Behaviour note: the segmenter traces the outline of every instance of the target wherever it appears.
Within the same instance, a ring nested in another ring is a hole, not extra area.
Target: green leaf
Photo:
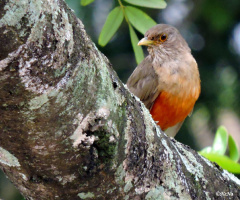
[[[166,3],[164,0],[124,0],[127,2],[134,5],[145,7],[153,8],[157,9],[161,9],[165,8],[167,4]]]
[[[104,46],[107,44],[116,32],[121,24],[123,20],[123,9],[122,11],[121,7],[116,7],[110,12],[102,29],[100,34],[99,39],[98,41],[99,45]]]
[[[138,39],[138,38],[134,30],[130,24],[129,25],[130,35],[131,41],[135,55],[136,61],[138,65],[144,58],[144,56],[143,51],[141,47],[137,45],[139,40]]]
[[[213,153],[200,153],[201,155],[205,157],[209,160],[213,162],[215,162],[224,169],[232,173],[239,174],[240,174],[240,164],[237,163],[233,161],[229,158],[226,156]]]
[[[212,152],[213,152],[220,155],[224,155],[225,151],[226,152],[228,140],[228,134],[226,128],[224,126],[220,126],[217,131],[213,142],[212,148]]]
[[[212,151],[212,147],[206,147],[199,152],[200,154],[203,153],[210,153]]]
[[[82,6],[86,6],[91,3],[95,1],[96,0],[81,0],[81,4]]]
[[[230,159],[234,161],[234,162],[238,162],[239,158],[239,152],[238,147],[235,141],[231,135],[229,135],[228,146],[229,144],[229,155]]]
[[[127,17],[130,22],[137,30],[143,34],[145,34],[146,31],[152,27],[156,25],[156,22],[149,16],[144,12],[137,8],[130,6],[126,6],[125,8],[125,12]]]

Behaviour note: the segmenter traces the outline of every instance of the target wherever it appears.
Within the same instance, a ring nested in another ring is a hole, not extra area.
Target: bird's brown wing
[[[152,109],[151,108],[155,100],[158,96],[160,92],[158,88],[158,77],[153,68],[152,63],[150,56],[147,56],[137,67],[129,78],[127,82],[127,86],[129,90],[141,100],[150,111]]]

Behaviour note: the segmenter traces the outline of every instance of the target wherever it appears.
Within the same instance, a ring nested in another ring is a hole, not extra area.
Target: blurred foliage
[[[24,200],[24,199],[18,191],[13,185],[5,176],[1,170],[0,171],[0,200]]]
[[[118,0],[119,5],[112,10],[110,12],[107,17],[104,25],[102,29],[98,40],[98,44],[104,47],[111,39],[115,34],[119,28],[124,18],[129,27],[131,41],[135,55],[136,61],[139,64],[144,58],[142,47],[137,45],[138,38],[132,26],[144,35],[147,30],[157,24],[153,19],[144,12],[136,7],[130,6],[125,6],[122,1],[122,0]],[[151,0],[147,1],[143,0],[123,0],[130,4],[144,7],[157,8],[161,9],[166,7],[166,3],[162,0]],[[93,2],[95,0],[81,0],[81,5],[85,6]]]
[[[201,149],[212,144],[214,137],[214,132],[221,123],[222,125],[221,117],[226,110],[237,119],[237,126],[239,126],[240,110],[240,106],[239,102],[240,96],[240,18],[240,0],[210,0],[212,1],[204,0],[195,1],[189,0],[167,0],[167,8],[162,10],[135,6],[137,8],[148,14],[152,19],[158,23],[167,23],[173,25],[179,29],[191,48],[194,56],[198,63],[201,77],[201,81],[202,91],[191,118],[186,119],[184,124],[176,138],[179,141],[190,146],[194,149]],[[108,44],[104,47],[98,46],[99,49],[108,57],[121,80],[125,83],[137,64],[134,58],[134,54],[131,42],[129,30],[130,26],[124,19],[119,28]],[[69,6],[74,10],[76,15],[81,19],[87,32],[97,45],[100,33],[109,13],[120,4],[117,0],[80,0],[66,0]],[[235,128],[236,124],[227,128],[234,138],[240,134],[235,130],[240,130]],[[1,187],[0,198],[7,200],[16,200],[19,198],[3,198],[2,183]],[[136,37],[141,38],[142,34],[135,30]],[[129,0],[123,1],[126,6],[133,6],[127,3]],[[86,7],[81,6],[80,3],[87,5]],[[4,189],[4,196],[8,192]],[[239,147],[239,136],[237,142]],[[135,36],[131,36],[133,41]]]
[[[239,150],[237,145],[235,141],[230,134],[228,134],[227,130],[224,126],[220,126],[217,131],[214,139],[213,144],[211,147],[207,147],[201,150],[199,153],[211,161],[216,163],[224,169],[225,169],[232,173],[239,174],[240,174],[240,164],[238,163],[239,157]],[[228,146],[229,148],[229,156],[225,155],[227,148]]]

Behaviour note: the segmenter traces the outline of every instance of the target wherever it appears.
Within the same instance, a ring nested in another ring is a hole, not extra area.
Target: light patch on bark
[[[127,121],[127,125],[126,125],[124,133],[125,133],[124,138],[126,142],[125,145],[125,155],[127,155],[131,152],[129,151],[130,149],[132,140],[131,125],[131,119],[128,118]],[[124,171],[124,178],[125,183],[126,183],[133,180],[134,176],[130,173],[127,171],[125,171],[127,168],[127,160],[126,158],[123,162],[122,166]],[[129,116],[131,115],[126,115]]]
[[[125,193],[129,192],[133,186],[134,185],[130,182],[132,181],[128,181],[125,185],[124,190]]]
[[[29,2],[27,0],[17,1],[11,0],[8,5],[7,3],[4,8],[5,11],[6,9],[6,13],[5,14],[0,21],[0,27],[3,27],[5,25],[11,26],[15,26],[24,15],[25,13]],[[16,11],[17,9],[17,13]]]
[[[203,159],[206,164],[212,168],[214,167],[212,163],[210,162],[212,161],[210,161],[204,157],[200,155],[202,159]]]
[[[78,193],[78,197],[82,199],[94,198],[95,196],[93,193],[89,192],[87,193]]]
[[[107,119],[110,114],[110,112],[108,108],[106,107],[102,107],[97,111],[97,115],[102,118]]]
[[[58,43],[57,46],[59,48],[61,48],[63,45],[65,41],[69,41],[68,48],[69,58],[71,55],[73,50],[74,42],[73,37],[73,33],[72,24],[69,23],[68,15],[67,14],[64,9],[62,9],[58,8],[59,11],[52,19],[52,22],[56,27],[55,28],[55,35],[56,39],[60,41],[59,45]],[[53,21],[57,19],[57,15],[58,15],[61,14],[62,16],[62,20],[60,24],[57,24],[56,21]],[[54,7],[56,6],[55,4]],[[51,5],[53,5],[52,3]]]
[[[9,64],[10,63],[14,60],[13,59],[19,56],[19,52],[21,52],[24,46],[25,45],[21,45],[17,50],[12,52],[8,54],[8,57],[0,61],[0,72],[6,68]],[[15,69],[11,69],[14,71],[15,71]]]
[[[50,154],[49,152],[51,152],[55,150],[56,148],[56,144],[52,144],[47,146],[43,145],[36,145],[30,150],[32,151],[36,154],[43,155],[41,156],[46,156]],[[39,132],[39,135],[41,135],[41,132]]]
[[[160,186],[155,188],[154,188],[146,195],[145,199],[148,200],[164,200],[168,199],[166,195],[164,195],[164,188]]]
[[[14,0],[10,0],[10,2],[9,3],[5,5],[4,10],[6,10],[6,11],[5,15],[1,18],[0,23],[0,27],[6,26],[8,27],[15,26],[19,31],[20,29],[19,35],[20,37],[24,37],[27,33],[27,27],[30,27],[34,25],[39,18],[39,16],[41,12],[42,1],[34,0],[31,1],[27,0],[16,1]],[[24,23],[24,27],[23,28],[20,22],[25,15],[29,15],[27,17],[28,21]],[[8,32],[7,30],[4,34],[5,34],[9,33]]]
[[[6,10],[6,11],[5,15],[1,18],[0,23],[0,27],[5,26],[3,25],[12,26],[16,26],[17,24],[17,28],[20,29],[22,28],[20,23],[19,22],[26,13],[31,16],[28,17],[28,24],[23,24],[29,26],[30,26],[35,23],[38,19],[40,13],[42,1],[36,0],[28,1],[30,0],[23,0],[19,1],[11,0],[10,1],[9,3],[5,5],[4,10]]]
[[[19,167],[20,165],[20,163],[19,163],[17,158],[9,152],[6,150],[0,147],[0,163],[5,164],[3,165],[7,165],[11,167]]]
[[[64,93],[65,92],[58,92],[56,96],[56,102],[60,107],[64,107],[65,105],[70,106],[72,105],[67,105],[68,102],[67,97]]]
[[[29,90],[36,93],[44,93],[49,90],[51,90],[54,88],[52,87],[51,87],[47,84],[42,84],[42,80],[38,77],[36,76],[32,77],[31,75],[31,71],[32,65],[33,64],[37,61],[37,58],[33,58],[28,61],[24,61],[24,59],[22,58],[20,59],[19,68],[19,75],[21,78],[22,82],[25,86],[26,90]]]
[[[21,175],[21,176],[26,182],[28,180],[27,176],[25,174],[21,173],[18,174]]]
[[[125,195],[124,200],[129,200],[129,195]]]
[[[115,177],[116,183],[120,185],[120,186],[123,185],[125,183],[124,179],[126,175],[125,172],[125,171],[122,164],[120,164],[117,169],[115,173]],[[122,188],[120,187],[119,190],[121,191]]]
[[[128,117],[131,115],[127,114],[128,118],[127,119],[126,125],[124,133],[125,133],[124,136],[125,142],[126,140],[125,147],[125,155],[127,155],[131,152],[129,151],[130,149],[132,140],[131,125],[131,118]],[[118,170],[123,170],[121,174],[125,176],[120,178],[124,178],[124,181],[126,183],[131,182],[133,180],[134,176],[130,173],[127,170],[126,172],[127,166],[127,160],[126,158],[123,162],[123,164],[119,166]],[[126,188],[126,185],[125,186]]]
[[[110,112],[108,108],[106,107],[102,107],[98,109],[96,113],[90,112],[83,120],[83,117],[79,114],[78,113],[77,117],[74,122],[75,124],[78,123],[78,127],[77,128],[71,136],[70,139],[74,140],[73,141],[73,147],[77,148],[76,147],[83,142],[85,143],[86,147],[87,148],[88,148],[93,144],[95,140],[98,140],[98,138],[93,135],[91,136],[87,136],[84,132],[89,129],[89,126],[92,126],[90,130],[93,131],[95,131],[99,129],[99,127],[103,126],[105,124],[101,124],[101,120],[97,125],[94,121],[96,119],[107,119],[110,114]]]
[[[125,133],[124,137],[125,141],[127,141],[125,144],[125,155],[128,155],[129,154],[129,150],[131,146],[130,147],[131,143],[131,119],[128,118],[127,121],[127,125],[126,125],[124,133]]]
[[[62,185],[64,185],[69,182],[71,182],[77,177],[73,174],[69,175],[68,175],[61,177],[62,176],[57,176],[57,178],[59,181],[59,183],[60,181]]]
[[[235,182],[236,184],[240,185],[240,180],[237,178],[232,174],[225,170],[224,169],[222,174],[224,178],[226,178],[227,181],[231,181],[230,180]]]
[[[75,148],[84,141],[84,143],[86,143],[88,148],[92,145],[95,140],[95,136],[88,136],[83,132],[87,130],[89,126],[89,122],[92,121],[92,113],[90,113],[81,121],[79,121],[77,129],[74,132],[71,136],[70,139],[74,140],[73,141],[73,147],[75,147]],[[81,120],[82,118],[83,117],[79,114],[78,113],[77,120]],[[74,122],[76,123],[76,119]]]
[[[111,119],[107,122],[108,127],[107,125],[107,128],[108,132],[112,133],[114,135],[110,136],[109,140],[112,142],[117,141],[117,138],[119,138],[119,134],[120,135],[118,131],[118,129],[115,122],[114,124]]]
[[[100,67],[99,71],[102,81],[101,89],[97,94],[98,97],[97,100],[101,101],[96,103],[99,105],[109,105],[107,106],[111,109],[109,110],[112,111],[116,112],[116,109],[119,107],[115,105],[122,105],[125,100],[125,97],[121,94],[120,94],[118,90],[112,90],[114,89],[108,86],[112,86],[112,81],[110,77],[109,69],[106,66],[105,60],[103,56],[99,51],[95,45],[93,43],[93,48],[95,48],[98,53],[98,56],[96,62],[100,64],[96,65]],[[106,93],[102,91],[106,91],[107,92],[108,96],[107,100],[104,103],[104,100],[102,100],[107,98],[103,96],[106,94]],[[116,83],[119,84],[121,83]]]
[[[169,160],[173,160],[173,152],[172,151],[167,144],[166,140],[164,139],[162,139],[161,142],[165,148],[167,150],[164,150]]]
[[[0,72],[7,67],[10,62],[12,61],[11,57],[8,57],[2,60],[0,60]],[[1,80],[5,80],[3,79],[6,78],[10,76],[9,74],[7,77],[5,77],[1,76]]]
[[[83,115],[80,113],[79,112],[73,122],[73,124],[77,124],[81,123],[83,119]]]
[[[141,101],[143,114],[144,118],[144,122],[146,127],[146,140],[148,144],[148,150],[147,148],[148,157],[152,157],[150,156],[154,155],[155,150],[154,145],[154,139],[155,141],[154,135],[154,131],[152,130],[156,130],[156,136],[160,138],[160,136],[162,133],[160,132],[160,128],[155,122],[152,118],[150,113],[148,109],[146,108],[142,102]]]
[[[41,79],[36,77],[37,76],[32,77],[30,73],[32,64],[37,60],[33,58],[29,61],[25,62],[25,63],[20,60],[19,70],[19,74],[26,89],[38,94],[44,94],[44,95],[36,97],[35,98],[31,100],[29,104],[31,108],[29,109],[36,109],[40,108],[43,104],[47,102],[48,100],[47,94],[51,97],[57,95],[57,102],[62,104],[64,106],[67,102],[66,97],[64,97],[63,93],[58,93],[58,90],[68,83],[68,78],[69,74],[67,72],[64,77],[60,79],[60,80],[55,87],[50,86],[47,84],[42,84],[42,80]],[[36,104],[40,103],[39,104],[39,105]]]
[[[205,184],[207,184],[207,180],[203,177],[204,173],[203,166],[200,164],[199,163],[191,152],[185,150],[180,143],[176,141],[176,143],[175,149],[178,153],[178,154],[181,158],[183,162],[183,163],[188,171],[195,176],[195,180],[198,181],[202,180]],[[180,150],[184,153],[180,153],[179,151]]]
[[[70,81],[69,76],[69,72],[66,72],[64,77],[57,83],[56,88],[58,90],[62,88],[62,87],[66,85],[66,87],[69,81]],[[70,66],[69,62],[68,64],[67,62],[67,66],[65,69],[64,67],[61,73],[65,72],[65,70],[67,70]]]
[[[57,47],[57,48],[54,53],[61,54],[59,53],[65,50],[61,48],[65,42],[65,41],[69,41],[68,48],[69,56],[70,56],[73,50],[74,41],[73,40],[73,31],[72,26],[69,22],[68,16],[66,12],[60,8],[57,1],[50,2],[46,1],[45,4],[39,6],[39,12],[36,13],[42,14],[42,16],[39,20],[39,16],[38,16],[34,18],[37,22],[32,30],[31,34],[28,39],[28,41],[37,41],[40,46],[42,45],[42,32],[45,31],[46,27],[45,23],[47,22],[46,16],[46,12],[52,15],[52,20],[54,35],[57,40],[58,40]],[[62,15],[60,17],[61,19],[61,23],[57,22],[58,15]],[[31,6],[30,7],[30,11],[36,9],[35,7]],[[55,66],[56,68],[60,65],[56,64]],[[52,58],[54,57],[52,54]]]
[[[109,143],[113,143],[117,141],[116,140],[114,136],[110,136],[109,139]]]
[[[179,196],[180,199],[191,199],[190,195],[186,192],[186,188],[184,186],[186,183],[181,178],[181,174],[180,177],[177,173],[177,167],[175,163],[174,161],[173,163],[173,157],[174,159],[173,153],[169,146],[167,144],[166,140],[162,139],[162,141],[161,141],[163,145],[166,149],[165,153],[169,158],[169,162],[165,163],[171,165],[167,167],[167,166],[164,167],[166,170],[163,174],[162,180],[165,180],[163,184],[163,186],[167,187],[169,192],[168,191],[167,195],[171,196],[171,192],[169,191],[173,190],[177,192]],[[184,179],[184,176],[183,177]]]
[[[111,187],[113,188],[110,187],[109,191],[108,189],[106,193],[108,194],[112,194],[112,193],[116,192],[117,187],[116,189],[116,187]]]
[[[48,102],[49,99],[48,98],[47,94],[43,94],[43,95],[38,96],[34,98],[29,101],[29,109],[34,110],[34,109],[38,109],[39,108],[47,102]]]
[[[206,179],[205,180],[203,166],[198,162],[194,156],[190,151],[186,151],[179,142],[176,141],[175,145],[176,143],[175,149],[180,157],[187,170],[192,174],[194,175],[196,181],[200,182],[201,180],[201,184],[204,190],[205,188],[206,190],[206,186],[208,182]],[[205,192],[206,198],[209,199],[211,199],[210,198],[207,192]],[[183,153],[180,153],[179,150],[180,149]]]

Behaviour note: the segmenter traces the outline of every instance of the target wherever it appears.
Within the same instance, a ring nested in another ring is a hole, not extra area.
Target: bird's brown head
[[[178,54],[182,54],[183,51],[187,51],[190,52],[190,47],[189,49],[188,45],[177,29],[172,26],[165,24],[158,24],[150,29],[145,33],[144,38],[139,41],[138,45],[141,45],[148,46],[148,50],[151,56],[155,56],[157,52],[157,54],[161,54],[163,56],[169,56],[174,58]]]

